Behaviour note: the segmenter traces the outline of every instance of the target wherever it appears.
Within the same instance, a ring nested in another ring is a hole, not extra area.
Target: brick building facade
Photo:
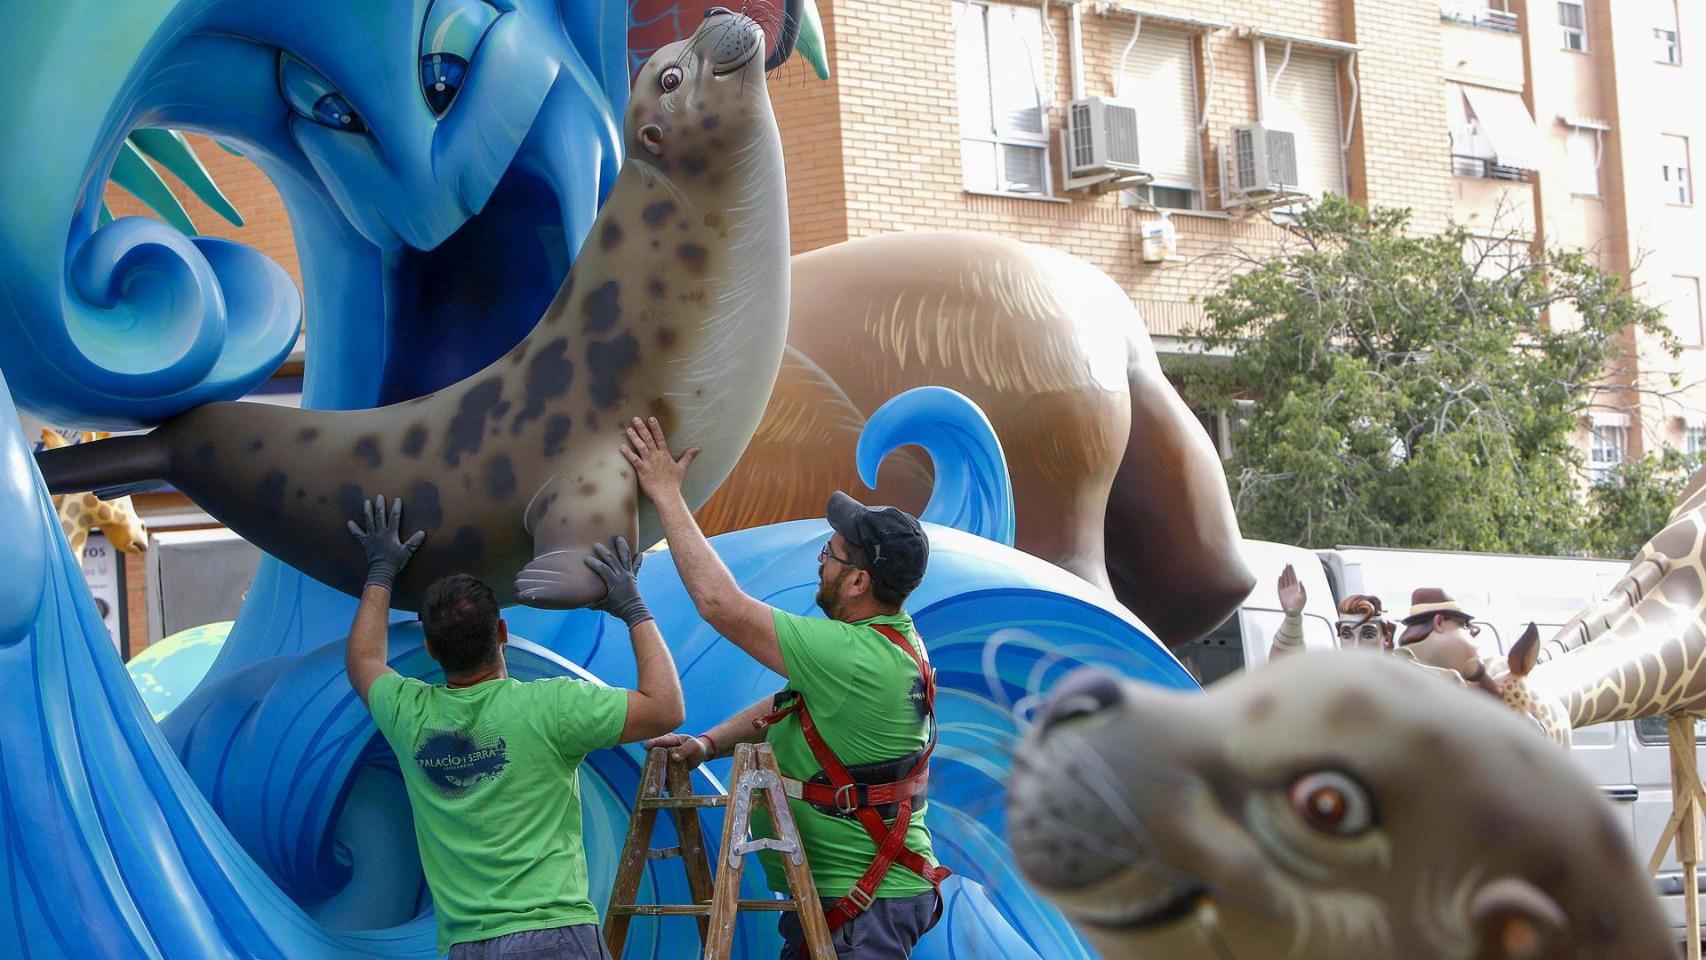
[[[1220,254],[1272,252],[1284,235],[1254,204],[1238,205],[1223,182],[1233,126],[1257,121],[1297,134],[1305,192],[1330,189],[1369,204],[1410,208],[1416,229],[1436,229],[1454,220],[1488,236],[1513,234],[1549,246],[1586,249],[1648,302],[1665,309],[1684,348],[1679,361],[1631,339],[1631,358],[1607,386],[1640,385],[1671,396],[1607,389],[1580,439],[1595,469],[1667,445],[1695,453],[1706,446],[1706,356],[1703,350],[1698,279],[1706,268],[1706,221],[1693,202],[1691,151],[1706,133],[1698,39],[1706,7],[1676,0],[1440,0],[1420,3],[1395,0],[1082,0],[821,0],[834,79],[783,84],[775,97],[787,147],[795,252],[892,230],[947,228],[998,233],[1071,251],[1104,269],[1132,295],[1164,353],[1201,317],[1200,298],[1218,287],[1235,261]],[[1136,107],[1140,165],[1177,188],[1149,194],[1165,211],[1132,205],[1128,190],[1066,189],[1061,139],[1068,103],[1085,96],[1121,99]],[[982,124],[1000,142],[1047,155],[1046,173],[1013,191],[992,190],[966,157],[984,149]],[[1145,263],[1138,250],[1143,229],[1164,216],[1176,230],[1176,251],[1163,263]],[[1016,114],[1029,106],[1014,73],[1031,71],[1041,122]],[[963,61],[981,45],[997,68],[981,74]],[[1183,112],[1199,121],[1171,131],[1166,118]],[[988,83],[993,106],[964,89]]]

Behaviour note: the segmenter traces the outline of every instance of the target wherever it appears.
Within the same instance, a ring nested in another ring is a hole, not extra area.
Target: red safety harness
[[[874,784],[858,783],[820,735],[802,695],[792,690],[787,703],[754,723],[760,730],[791,714],[797,714],[804,739],[829,782],[825,784],[788,779],[785,785],[787,794],[814,805],[832,807],[856,819],[878,846],[874,860],[854,886],[826,913],[828,928],[833,932],[873,906],[876,891],[891,868],[896,863],[929,882],[936,893],[936,913],[938,920],[943,909],[939,886],[952,872],[944,867],[931,865],[924,857],[904,845],[916,799],[924,794],[928,776],[928,762],[937,742],[937,725],[934,713],[935,679],[933,670],[899,631],[884,625],[872,627],[907,654],[917,666],[923,679],[923,702],[930,735],[910,774],[893,782]],[[877,808],[890,805],[897,807],[892,824],[886,823]]]

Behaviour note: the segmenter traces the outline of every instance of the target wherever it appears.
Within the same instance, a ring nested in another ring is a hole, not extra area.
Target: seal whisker
[[[1163,763],[1139,753],[1127,743],[1098,748],[1138,767],[1138,772],[1153,779],[1161,780],[1185,789],[1202,789],[1202,784],[1181,767]],[[1106,760],[1099,756],[1098,760],[1106,764]]]
[[[1142,821],[1140,811],[1121,796],[1111,768],[1085,744],[1079,742],[1072,745],[1074,756],[1094,763],[1089,768],[1101,775],[1097,782],[1090,782],[1073,770],[1066,771],[1066,775],[1080,785],[1093,791],[1109,811],[1115,815],[1126,828],[1138,836],[1146,849],[1151,871],[1166,876],[1176,882],[1197,886],[1219,898],[1239,905],[1257,915],[1273,915],[1273,909],[1249,897],[1231,892],[1202,876],[1193,874],[1170,863],[1161,857],[1153,834]],[[1200,788],[1201,784],[1194,780],[1190,783]]]

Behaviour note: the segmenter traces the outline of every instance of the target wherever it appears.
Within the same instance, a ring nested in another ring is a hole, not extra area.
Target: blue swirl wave
[[[932,457],[935,473],[933,492],[920,518],[924,520],[952,527],[1012,546],[1015,537],[1016,523],[1012,487],[1000,441],[986,415],[972,400],[947,387],[930,386],[911,389],[888,400],[867,420],[856,449],[857,467],[866,486],[875,490],[880,463],[891,451],[909,443],[922,447]]]

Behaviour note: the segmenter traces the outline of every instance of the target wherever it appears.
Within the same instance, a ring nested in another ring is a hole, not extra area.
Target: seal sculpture
[[[895,395],[925,385],[950,387],[974,400],[995,427],[1010,465],[1017,516],[1016,546],[1108,589],[1173,648],[1211,632],[1246,598],[1255,582],[1241,555],[1242,543],[1220,458],[1201,425],[1165,377],[1142,318],[1126,292],[1111,277],[1079,257],[1038,245],[967,233],[919,231],[858,239],[794,256],[788,351],[761,426],[733,475],[697,515],[709,534],[819,515],[823,490],[838,488],[917,512],[933,490],[928,459],[903,449],[887,458],[874,492],[860,482],[853,455],[864,419]]]
[[[1205,695],[1170,693],[1083,670],[1053,690],[1040,722],[1018,750],[1008,790],[1008,831],[1019,866],[1106,957],[1222,960],[1249,957],[1325,960],[1657,960],[1677,955],[1653,888],[1605,800],[1565,754],[1534,735],[1527,723],[1491,699],[1382,658],[1303,653],[1217,684]]]
[[[580,606],[601,596],[604,586],[581,562],[592,543],[621,534],[640,544],[656,542],[659,528],[618,451],[622,428],[632,416],[656,416],[680,448],[703,447],[685,494],[697,506],[726,478],[756,428],[780,364],[787,324],[789,239],[782,153],[765,82],[762,29],[748,17],[713,7],[692,36],[659,49],[637,75],[624,126],[625,162],[573,268],[536,327],[507,354],[451,387],[403,403],[357,411],[306,411],[252,403],[210,403],[171,419],[150,434],[43,452],[37,462],[51,491],[118,491],[152,479],[168,480],[232,529],[286,563],[342,591],[358,592],[364,565],[358,549],[334,534],[376,493],[404,498],[406,525],[427,531],[427,541],[397,583],[394,605],[413,610],[428,584],[450,572],[466,572],[491,582],[500,599],[553,607]]]

